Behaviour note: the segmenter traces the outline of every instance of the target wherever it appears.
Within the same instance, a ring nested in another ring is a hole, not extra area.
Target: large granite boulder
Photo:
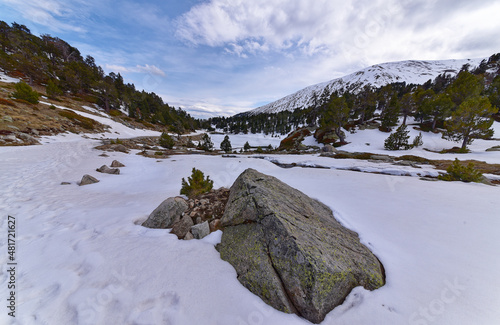
[[[172,227],[174,223],[178,222],[181,218],[182,214],[188,209],[188,204],[184,198],[180,197],[170,197],[162,202],[149,216],[147,220],[141,225],[149,228],[158,228],[163,229]]]
[[[334,307],[341,304],[354,287],[362,286],[371,291],[384,285],[385,280],[383,267],[377,258],[364,246],[360,243],[357,233],[345,228],[335,219],[331,210],[325,205],[311,198],[273,177],[262,174],[252,169],[248,169],[240,175],[231,188],[228,202],[221,223],[224,228],[221,242],[217,247],[223,260],[228,261],[236,269],[239,281],[247,288],[275,308],[284,312],[296,314],[314,323],[320,323]]]

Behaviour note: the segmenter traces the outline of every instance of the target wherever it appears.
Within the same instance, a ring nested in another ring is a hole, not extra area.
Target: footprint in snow
[[[137,305],[132,311],[128,319],[128,323],[136,325],[163,324],[175,324],[178,312],[179,312],[179,304],[180,298],[175,292],[167,292],[156,298],[147,299],[137,304]]]

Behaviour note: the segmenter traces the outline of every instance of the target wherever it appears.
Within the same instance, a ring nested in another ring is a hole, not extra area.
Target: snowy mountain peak
[[[275,113],[283,111],[294,111],[295,109],[304,108],[317,105],[318,101],[324,93],[330,94],[335,91],[347,91],[356,92],[367,85],[377,88],[395,82],[403,82],[417,84],[423,84],[430,79],[434,79],[439,75],[444,73],[454,75],[458,73],[464,64],[469,64],[473,67],[479,65],[482,59],[443,60],[435,61],[421,61],[413,60],[385,63],[374,65],[340,78],[310,86],[278,100],[250,111],[245,114],[255,115],[263,113]]]

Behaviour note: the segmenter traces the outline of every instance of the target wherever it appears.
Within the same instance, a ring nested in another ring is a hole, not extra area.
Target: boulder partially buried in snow
[[[174,223],[178,222],[181,218],[182,214],[188,209],[188,205],[185,199],[181,197],[170,197],[162,202],[149,216],[147,220],[141,225],[149,228],[158,228],[163,229],[172,227]]]
[[[383,267],[375,256],[364,246],[360,243],[357,233],[347,229],[335,220],[332,212],[328,207],[273,177],[262,174],[252,169],[248,169],[240,175],[231,188],[229,199],[221,223],[224,228],[221,242],[217,247],[223,260],[228,261],[236,269],[239,281],[247,288],[275,308],[284,312],[296,314],[314,323],[320,323],[334,307],[341,304],[354,287],[361,286],[371,290],[381,287],[385,281]]]
[[[111,162],[111,167],[116,168],[121,167],[125,167],[125,165],[120,162],[116,160],[113,160],[112,164]]]
[[[99,180],[94,177],[90,175],[87,174],[83,176],[79,184],[80,186],[87,185],[99,182]]]
[[[113,174],[120,174],[120,170],[117,168],[109,168],[108,166],[104,165],[99,168],[95,170],[102,173]]]

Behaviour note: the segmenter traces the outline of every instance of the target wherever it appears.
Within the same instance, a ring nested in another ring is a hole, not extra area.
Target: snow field
[[[417,178],[361,173],[338,169],[357,167],[367,170],[398,173],[415,172],[436,173],[431,167],[421,169],[362,161],[338,160],[310,155],[266,155],[267,159],[256,159],[245,154],[234,158],[198,155],[182,155],[159,161],[136,155],[113,152],[102,158],[99,151],[94,149],[101,141],[84,139],[81,135],[67,134],[53,137],[44,137],[42,146],[16,147],[0,147],[0,224],[3,231],[7,226],[6,215],[15,216],[17,225],[17,312],[15,320],[8,316],[6,310],[0,314],[0,324],[138,324],[215,324],[220,325],[249,324],[310,324],[294,315],[288,315],[272,309],[240,284],[232,267],[221,259],[213,246],[220,241],[221,231],[199,241],[180,241],[167,230],[148,229],[140,225],[163,200],[179,193],[182,178],[190,175],[194,166],[214,179],[214,188],[229,187],[245,168],[253,168],[277,178],[330,206],[339,222],[359,233],[361,239],[384,264],[388,284],[370,293],[359,286],[348,296],[347,300],[328,315],[323,324],[498,324],[500,296],[494,289],[499,287],[500,248],[499,187],[455,182],[424,182]],[[382,149],[387,134],[376,131],[363,131],[347,136],[350,143],[343,150],[392,154],[417,154],[433,159],[452,159],[453,155],[440,155],[417,149],[392,153]],[[499,162],[499,152],[483,152],[500,141],[476,141],[471,146],[472,153],[457,158]],[[247,140],[253,146],[278,145],[280,139],[249,134],[229,136],[234,148],[241,147]],[[112,126],[105,137],[118,138],[144,135],[145,131],[129,129],[102,117],[102,123]],[[99,174],[95,169],[116,159],[125,164],[120,175]],[[424,147],[450,148],[452,143],[424,132]],[[269,161],[325,166],[333,169],[280,168]],[[1,254],[0,286],[6,289],[8,280],[6,254]],[[85,173],[101,179],[99,183],[81,187],[75,185]],[[0,250],[7,251],[6,235],[0,237]],[[224,135],[211,135],[217,149]],[[1,290],[0,299],[7,299],[7,290]],[[98,120],[97,116],[76,112]],[[61,182],[72,183],[62,187]]]
[[[191,156],[174,156],[160,162],[132,154],[111,153],[109,158],[99,157],[100,152],[91,148],[99,142],[90,140],[69,142],[60,141],[40,146],[9,148],[0,148],[0,182],[8,185],[1,187],[0,208],[2,215],[14,215],[18,221],[17,257],[19,265],[18,315],[14,321],[1,312],[0,323],[10,324],[308,324],[300,318],[273,310],[238,283],[234,269],[220,258],[214,247],[220,238],[220,231],[201,241],[180,241],[166,230],[147,229],[139,225],[165,198],[178,194],[182,177],[189,177],[192,166],[201,169],[215,181],[214,187],[229,186],[243,170],[250,167],[274,176],[332,207],[338,220],[360,234],[361,239],[381,260],[387,272],[387,285],[373,292],[356,288],[344,303],[329,314],[322,324],[495,324],[500,317],[499,296],[494,289],[500,286],[497,274],[500,269],[499,244],[498,187],[452,182],[423,182],[416,178],[366,174],[340,170],[295,168],[283,169],[265,160],[242,157],[228,158],[197,155]],[[126,165],[119,175],[99,174],[94,169],[117,158]],[[75,184],[86,172],[100,179],[100,183],[81,187]],[[6,286],[5,265],[0,278],[1,286]],[[72,182],[67,186],[58,185],[63,181]],[[320,158],[310,157],[313,162]]]

